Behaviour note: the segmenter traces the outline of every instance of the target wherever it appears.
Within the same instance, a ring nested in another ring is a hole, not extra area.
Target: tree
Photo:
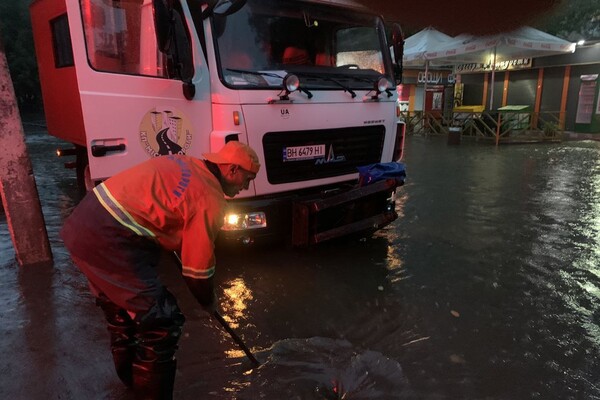
[[[0,1],[0,34],[4,43],[6,56],[20,109],[27,110],[41,107],[41,92],[35,55],[29,11],[29,1]]]
[[[542,18],[535,26],[539,29],[571,41],[576,41],[580,39],[591,40],[600,39],[600,0],[569,0],[560,4],[557,9]]]

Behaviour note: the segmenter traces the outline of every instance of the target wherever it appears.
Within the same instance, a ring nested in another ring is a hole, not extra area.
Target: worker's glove
[[[204,311],[211,315],[213,315],[216,311],[220,311],[220,306],[218,298],[215,291],[213,289],[212,294],[212,298],[210,303],[200,303],[201,306]]]
[[[215,291],[212,277],[207,279],[195,279],[184,276],[184,280],[192,293],[204,311],[205,311],[211,315],[216,311],[218,311],[219,302]]]

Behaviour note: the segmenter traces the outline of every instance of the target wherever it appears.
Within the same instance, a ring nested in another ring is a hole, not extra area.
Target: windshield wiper
[[[345,91],[351,94],[352,98],[356,98],[356,93],[350,88],[345,85],[336,79],[316,74],[305,73],[299,72],[292,72],[296,75],[308,78],[320,79],[331,82],[335,83]],[[226,70],[231,72],[244,74],[244,73],[262,76],[274,77],[279,78],[283,80],[283,77],[278,74],[267,72],[256,71],[250,70],[236,69],[226,68]],[[309,97],[313,97],[309,93],[307,89],[301,87],[300,90],[305,92]],[[349,75],[349,77],[354,78],[354,77]],[[374,83],[369,81],[367,82]]]
[[[280,76],[279,74],[268,72],[248,70],[238,69],[234,69],[226,68],[226,70],[231,72],[244,74],[244,73],[248,74],[278,78],[282,80],[282,89],[284,89],[283,84],[284,77]],[[310,100],[313,96],[313,95],[310,91],[305,88],[301,87],[297,88],[301,92],[305,93]]]
[[[293,72],[297,75],[309,78],[320,79],[334,83],[344,90],[346,92],[350,93],[352,98],[356,98],[356,94],[352,89],[345,85],[341,82],[333,78],[325,76],[314,74],[298,72],[300,73]]]
[[[374,80],[367,78],[349,74],[339,74],[345,78],[347,78],[357,80],[363,82],[370,83],[373,87],[377,82],[378,77]],[[385,90],[385,91],[388,96],[389,97],[393,96],[393,94],[389,88]]]
[[[267,72],[249,70],[237,69],[226,68],[226,70],[231,72],[243,74],[248,74],[260,76],[265,76],[283,79],[285,77],[283,77],[278,74]]]

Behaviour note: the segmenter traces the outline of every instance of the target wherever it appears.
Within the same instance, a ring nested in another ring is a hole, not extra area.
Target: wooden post
[[[492,62],[491,79],[490,96],[489,108],[491,112],[493,109],[494,87],[495,80],[496,60],[497,50],[497,46],[494,46],[494,47]]]
[[[410,85],[409,98],[409,113],[413,111],[414,111],[415,107],[416,87],[416,85]]]
[[[483,90],[482,103],[484,112],[487,104],[488,88],[488,72],[484,73],[483,86]]]
[[[507,101],[508,91],[510,79],[510,71],[506,70],[505,73],[504,81],[503,86],[502,107],[506,106],[507,105]]]
[[[44,264],[52,262],[52,255],[30,160],[26,148],[24,134],[2,41],[0,39],[0,193],[18,263],[22,266],[38,264]]]
[[[568,91],[570,80],[571,66],[567,65],[565,68],[563,80],[563,85],[561,99],[559,118],[559,130],[562,131],[565,129],[565,120],[567,103],[568,95]]]
[[[538,78],[536,90],[536,94],[533,117],[531,123],[530,129],[538,129],[538,123],[540,114],[543,83],[544,71],[543,67],[538,70]]]

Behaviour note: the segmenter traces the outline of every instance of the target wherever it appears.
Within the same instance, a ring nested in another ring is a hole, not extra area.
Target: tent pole
[[[426,106],[426,97],[428,78],[429,64],[429,60],[425,60],[425,77],[424,81],[423,98],[422,116],[422,120],[424,125],[425,135],[427,135],[427,129],[428,127],[426,123],[426,116],[425,112]]]
[[[496,53],[497,47],[498,46],[494,46],[493,56],[492,63],[491,82],[490,97],[490,105],[489,107],[491,113],[493,109],[494,84],[495,80]],[[501,123],[500,114],[498,114],[497,124],[496,131],[496,145],[497,147],[499,143],[500,133],[500,125]]]
[[[496,56],[496,52],[497,46],[494,46],[494,49],[492,63],[491,80],[490,99],[489,106],[491,112],[493,109],[493,104],[494,88],[495,74]]]
[[[425,62],[425,76],[424,83],[423,102],[423,112],[425,112],[426,104],[426,93],[428,80],[429,62],[427,59]]]

